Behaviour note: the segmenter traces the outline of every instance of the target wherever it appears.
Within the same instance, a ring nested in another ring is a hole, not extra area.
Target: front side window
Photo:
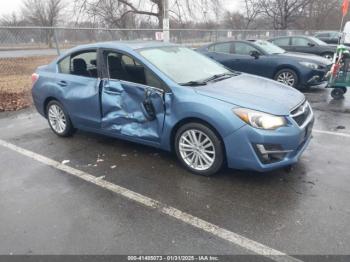
[[[127,55],[115,52],[105,52],[107,64],[107,69],[110,79],[126,81],[140,84],[154,87],[164,89],[164,85],[161,80],[160,80],[147,68],[142,65],[131,57]]]
[[[250,55],[252,51],[255,51],[260,53],[257,49],[250,45],[245,43],[244,43],[239,42],[235,43],[234,53],[236,54],[243,55]]]
[[[308,39],[299,37],[293,37],[292,40],[292,45],[295,46],[307,46],[311,43],[310,42]]]
[[[95,51],[85,51],[83,52],[75,53],[61,60],[58,64],[58,68],[60,73],[66,74],[70,74],[80,76],[95,78],[97,78],[98,75],[97,70],[97,52]]]
[[[179,84],[187,83],[191,81],[197,81],[206,79],[219,74],[232,73],[221,65],[201,54],[186,47],[172,46],[168,46],[166,47],[162,47],[145,49],[138,51],[141,55],[165,74],[174,81]]]

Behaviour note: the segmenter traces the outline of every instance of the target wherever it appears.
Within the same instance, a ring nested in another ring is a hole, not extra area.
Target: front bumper
[[[328,68],[313,70],[311,69],[306,72],[301,79],[302,84],[308,86],[313,86],[320,85],[326,82],[327,81],[326,76],[328,72],[330,69],[330,67],[326,67]]]
[[[292,118],[288,118],[288,126],[272,131],[270,130],[262,130],[246,125],[224,139],[228,166],[230,168],[245,170],[252,170],[262,172],[270,171],[294,164],[297,162],[304,151],[307,147],[311,139],[311,135],[314,121],[313,113],[303,126],[299,127]],[[277,145],[284,153],[281,159],[276,160],[269,163],[263,161],[257,149],[256,145]]]

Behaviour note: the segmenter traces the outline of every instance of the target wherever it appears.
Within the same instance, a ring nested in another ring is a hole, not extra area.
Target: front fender
[[[190,101],[178,102],[173,103],[171,107],[171,113],[166,115],[163,132],[162,147],[163,148],[170,151],[172,147],[172,136],[181,125],[181,123],[198,120],[207,123],[214,128],[219,135],[223,138],[231,134],[246,124],[236,116],[235,116],[232,110],[235,106],[223,101],[203,96],[200,96],[197,102]]]

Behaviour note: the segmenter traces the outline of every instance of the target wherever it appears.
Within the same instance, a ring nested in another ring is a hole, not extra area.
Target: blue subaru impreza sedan
[[[268,79],[232,71],[203,55],[184,47],[171,44],[146,42],[108,42],[80,46],[72,49],[48,65],[39,67],[32,76],[33,86],[32,92],[35,105],[39,113],[47,118],[52,131],[59,136],[65,137],[73,134],[76,129],[80,129],[131,141],[175,152],[182,164],[193,173],[207,176],[215,174],[225,163],[229,168],[268,171],[296,163],[310,141],[314,118],[312,110],[302,93],[288,86]]]

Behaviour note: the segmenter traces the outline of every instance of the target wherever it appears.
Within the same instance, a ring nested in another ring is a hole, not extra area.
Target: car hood
[[[285,58],[297,60],[299,62],[305,61],[308,62],[313,62],[318,64],[327,65],[327,66],[331,64],[331,61],[323,57],[315,55],[302,53],[292,52],[285,52],[287,53],[279,54],[277,55],[280,57],[285,57]]]
[[[247,108],[264,112],[276,115],[289,115],[290,111],[305,100],[305,96],[300,92],[295,89],[272,80],[247,74],[241,74],[221,81],[213,82],[209,82],[207,85],[203,86],[194,87],[195,91],[199,94],[210,97],[233,104],[235,106]]]

